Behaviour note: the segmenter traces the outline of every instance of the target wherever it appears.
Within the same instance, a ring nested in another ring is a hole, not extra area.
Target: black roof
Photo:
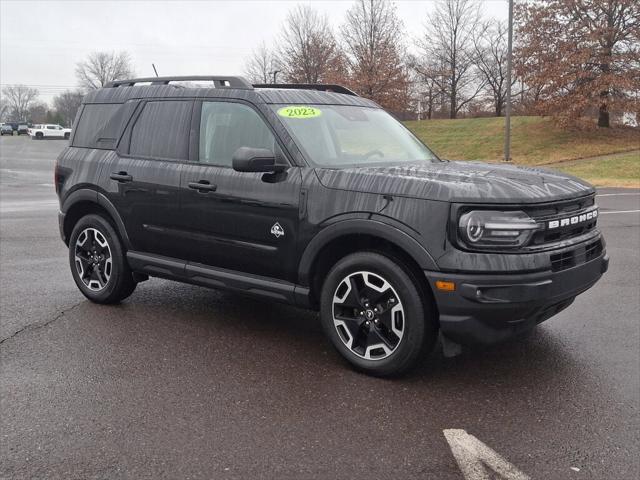
[[[190,77],[158,77],[131,79],[112,82],[101,88],[90,92],[82,103],[123,103],[132,99],[157,98],[226,98],[245,99],[256,103],[279,104],[327,104],[378,107],[375,102],[358,96],[347,88],[337,85],[287,84],[262,84],[252,85],[242,77],[216,76],[194,76]],[[195,82],[197,85],[188,85],[172,84],[172,82]],[[211,86],[201,84],[204,82],[211,82]]]

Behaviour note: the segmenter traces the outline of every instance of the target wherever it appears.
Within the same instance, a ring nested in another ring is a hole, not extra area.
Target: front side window
[[[141,113],[132,129],[129,153],[134,156],[149,157],[166,159],[183,160],[188,159],[188,150],[189,134],[192,106],[192,101],[152,101],[145,104]]]
[[[319,166],[329,168],[341,168],[363,166],[382,166],[421,162],[434,162],[440,160],[406,128],[382,109],[356,106],[332,105],[294,105],[290,106],[274,105],[272,107],[312,163]]]
[[[244,104],[225,102],[204,102],[202,105],[199,144],[199,162],[228,167],[232,167],[232,158],[235,151],[241,147],[264,148],[276,153],[276,139],[262,118],[250,107]]]

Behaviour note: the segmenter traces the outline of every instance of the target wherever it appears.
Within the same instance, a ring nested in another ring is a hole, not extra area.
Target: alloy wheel
[[[337,332],[344,345],[356,355],[367,360],[381,360],[390,356],[397,348],[403,337],[405,329],[405,315],[403,305],[397,293],[388,281],[378,274],[366,271],[358,271],[347,276],[339,283],[334,294],[332,308],[333,322]]]
[[[103,234],[98,230],[94,228],[86,228],[80,234],[77,239],[75,246],[75,264],[78,275],[81,280],[86,287],[93,291],[99,291],[105,288],[109,281],[112,271],[112,259],[111,250],[107,240]]]

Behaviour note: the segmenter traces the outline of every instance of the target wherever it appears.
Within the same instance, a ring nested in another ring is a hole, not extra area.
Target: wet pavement
[[[298,308],[156,279],[142,283],[131,297],[119,306],[92,305],[77,290],[69,272],[66,249],[58,235],[51,167],[64,141],[32,141],[24,137],[2,137],[0,149],[0,478],[112,479],[117,478],[319,478],[464,479],[442,431],[446,429],[465,429],[532,479],[634,479],[639,477],[640,421],[640,211],[640,190],[603,189],[599,193],[600,225],[606,237],[611,262],[608,274],[569,308],[539,327],[530,337],[490,349],[467,351],[457,358],[444,358],[439,348],[418,369],[403,379],[380,380],[352,372],[322,336],[316,314]]]

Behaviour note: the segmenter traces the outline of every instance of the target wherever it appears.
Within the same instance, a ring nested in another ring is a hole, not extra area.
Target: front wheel
[[[391,376],[403,373],[413,367],[421,356],[433,348],[437,331],[430,302],[422,293],[417,280],[410,270],[396,260],[376,252],[362,252],[346,256],[331,269],[323,285],[321,300],[321,322],[327,335],[338,352],[357,369],[376,376]]]
[[[125,258],[124,251],[119,238],[112,225],[100,215],[90,214],[80,219],[75,226],[70,237],[69,246],[69,260],[74,281],[82,293],[93,302],[106,304],[117,303],[125,299],[134,291],[136,284]]]

